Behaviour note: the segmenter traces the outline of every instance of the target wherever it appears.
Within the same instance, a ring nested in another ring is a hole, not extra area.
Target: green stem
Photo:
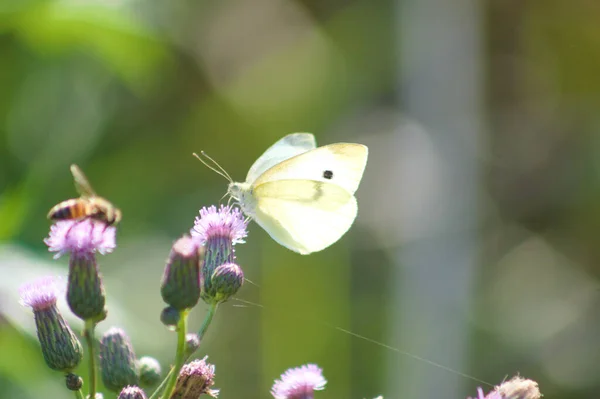
[[[163,399],[169,399],[174,389],[179,372],[185,360],[186,350],[187,318],[188,312],[183,310],[180,314],[180,319],[177,328],[178,336],[177,349],[175,363],[168,377],[168,382],[164,392]]]
[[[85,320],[84,336],[88,347],[89,367],[89,382],[90,386],[89,391],[89,399],[95,399],[96,395],[96,375],[95,346],[95,329],[96,323],[92,320]]]
[[[74,392],[76,399],[84,399],[84,396],[80,388],[79,390],[75,391]]]
[[[213,317],[216,312],[218,305],[217,303],[213,303],[210,307],[207,314],[206,315],[202,325],[198,333],[199,339],[200,343],[201,342],[208,328],[212,321]]]
[[[200,342],[205,334],[216,312],[218,304],[212,304],[209,309],[206,315],[198,334]],[[172,368],[166,377],[149,398],[150,399],[155,399],[159,394],[162,390],[165,385],[173,380],[176,382],[176,377],[179,373],[180,366],[175,373],[176,368],[174,367]],[[193,352],[186,355],[182,363],[189,359],[193,353]],[[170,396],[164,396],[163,399],[168,399]],[[184,335],[184,345],[185,343],[185,332]],[[166,389],[165,392],[169,392]]]

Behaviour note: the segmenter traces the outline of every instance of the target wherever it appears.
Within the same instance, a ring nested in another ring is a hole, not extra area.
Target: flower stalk
[[[174,389],[179,372],[185,361],[187,326],[188,311],[182,311],[180,319],[177,328],[178,337],[177,348],[175,363],[171,371],[167,377],[168,382],[164,392],[163,399],[169,399]]]
[[[86,320],[83,334],[86,341],[88,347],[89,377],[89,398],[95,398],[97,386],[97,382],[96,361],[95,362],[96,355],[94,346],[95,340],[95,329],[96,323],[92,320]]]
[[[169,372],[163,381],[156,389],[149,399],[155,399],[160,393],[168,382],[169,386],[164,391],[167,395],[162,396],[163,399],[168,399],[172,393],[168,390],[171,385],[171,391],[175,388],[175,384],[180,370],[184,363],[192,356],[194,351],[185,353],[178,368],[177,366],[177,356],[176,358],[176,364]],[[217,303],[210,306],[202,325],[199,330],[198,335],[199,341],[201,342],[211,323],[218,307]],[[180,341],[182,335],[178,325],[178,351],[176,356],[179,355]],[[185,352],[187,347],[186,342],[187,338],[185,333],[183,333],[183,351]],[[182,319],[187,319],[187,313],[184,318],[182,314]]]

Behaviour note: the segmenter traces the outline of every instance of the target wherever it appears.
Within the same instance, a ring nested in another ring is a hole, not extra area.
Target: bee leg
[[[84,220],[88,219],[88,217],[84,217],[84,218],[79,219],[74,222],[69,228],[65,234],[65,235],[67,238],[70,234],[72,229],[76,226],[83,222]]]

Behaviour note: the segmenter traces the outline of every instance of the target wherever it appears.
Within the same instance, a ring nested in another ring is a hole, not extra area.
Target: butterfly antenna
[[[201,155],[209,160],[213,163],[212,165],[207,162],[201,157],[197,154],[193,152],[193,156],[194,156],[199,160],[207,167],[211,170],[220,175],[226,179],[231,183],[234,181],[232,179],[225,170],[215,161],[210,157],[203,151],[201,151]]]

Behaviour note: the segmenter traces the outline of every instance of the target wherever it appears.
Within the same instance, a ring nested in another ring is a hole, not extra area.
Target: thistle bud
[[[50,368],[58,371],[69,372],[78,366],[83,356],[83,350],[79,341],[59,311],[56,305],[57,295],[64,292],[64,285],[52,277],[45,277],[28,284],[23,285],[20,289],[21,303],[33,309],[38,338],[40,342],[43,356],[47,364]]]
[[[225,301],[235,294],[243,284],[244,280],[243,270],[237,265],[233,263],[229,263],[218,266],[210,277],[204,280],[203,284],[202,299],[207,303],[220,303]]]
[[[200,272],[202,291],[202,299],[209,304],[223,301],[216,297],[216,291],[213,285],[212,277],[219,266],[233,263],[235,259],[234,247],[235,243],[243,243],[247,233],[247,223],[239,209],[226,206],[222,206],[218,209],[214,206],[200,209],[200,217],[196,218],[195,225],[191,231],[192,236],[197,237],[205,248],[205,255]],[[222,294],[226,295],[233,290],[232,281],[236,279],[232,277],[227,288],[222,286]]]
[[[176,382],[176,387],[170,399],[198,399],[201,394],[206,394],[215,398],[218,396],[219,390],[213,390],[209,388],[214,384],[214,366],[206,362],[207,356],[200,360],[195,360],[187,364],[182,367]]]
[[[78,391],[83,385],[83,379],[78,375],[72,373],[68,373],[65,377],[65,384],[68,389],[74,391]]]
[[[137,368],[135,355],[129,339],[123,330],[118,328],[113,327],[106,332],[101,339],[100,348],[100,366],[102,378],[105,386],[113,392],[120,392],[125,386],[132,385],[137,385],[139,382],[139,376]]]
[[[118,399],[147,399],[147,397],[142,389],[136,386],[128,386],[124,388],[123,388],[118,397]]]
[[[198,240],[194,240],[188,236],[184,236],[175,242],[170,253],[165,270],[161,286],[161,293],[164,301],[177,310],[183,310],[194,307],[198,302],[200,294],[199,271],[199,265],[203,250]]]
[[[190,356],[192,354],[199,348],[200,344],[200,339],[198,335],[199,334],[192,333],[188,333],[186,336],[186,348],[185,350],[186,356]]]
[[[95,256],[93,256],[87,255],[71,255],[69,266],[69,273],[67,289],[67,302],[74,314],[84,320],[91,320],[100,321],[106,317],[105,304],[106,297],[102,281],[96,263]]]
[[[138,368],[140,375],[140,379],[141,383],[150,386],[154,385],[160,381],[161,375],[161,367],[159,362],[154,357],[145,356],[140,358],[137,362]]]
[[[163,324],[169,327],[175,327],[179,322],[181,316],[180,312],[176,309],[170,306],[166,306],[161,313],[160,319]]]
[[[107,316],[104,308],[106,299],[103,285],[96,261],[96,253],[104,254],[111,252],[115,247],[115,226],[108,227],[103,221],[89,219],[83,220],[71,220],[59,221],[52,226],[49,236],[44,242],[49,246],[49,250],[57,253],[56,258],[70,252],[69,273],[67,291],[67,301],[74,314],[84,320],[101,321]]]

